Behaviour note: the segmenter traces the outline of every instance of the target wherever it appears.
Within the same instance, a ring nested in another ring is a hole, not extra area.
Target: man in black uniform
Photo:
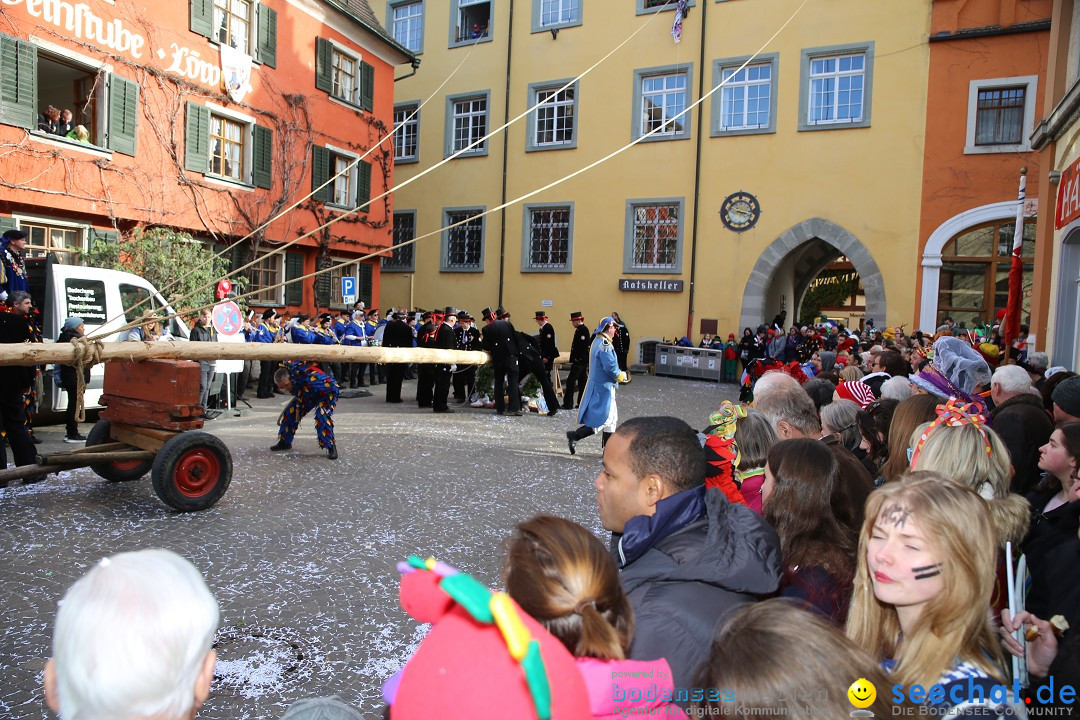
[[[26,426],[24,395],[35,381],[36,373],[34,366],[0,366],[0,430],[5,430],[7,443],[11,447],[15,466],[34,464],[36,457],[36,450],[31,436]],[[28,292],[17,290],[10,293],[7,299],[11,311],[0,311],[0,343],[19,344],[33,342],[33,332],[29,321],[32,305],[31,297]],[[6,452],[0,442],[0,469],[5,468],[7,463]],[[24,483],[37,482],[41,477],[24,479]],[[7,484],[0,481],[0,487]]]
[[[468,351],[479,351],[481,348],[479,331],[472,324],[474,319],[465,311],[461,311],[458,316],[458,324],[455,329],[457,349]],[[468,402],[472,394],[475,383],[476,366],[471,365],[458,368],[453,376],[454,400],[460,403]]]
[[[384,332],[383,347],[402,348],[411,348],[413,339],[412,330],[402,317],[402,313],[397,313],[387,325]],[[401,403],[401,386],[406,367],[404,363],[392,363],[387,366],[386,403]]]
[[[579,405],[587,383],[591,336],[588,329],[585,325],[583,316],[581,312],[573,312],[569,317],[575,329],[570,352],[569,366],[570,370],[564,389],[562,409],[569,410],[575,408],[574,393],[577,388],[577,405]]]
[[[454,366],[453,364],[437,364],[433,366],[435,378],[433,400],[433,412],[438,413],[453,413],[447,403]],[[434,347],[438,349],[451,350],[455,349],[456,339],[454,328],[457,321],[458,310],[453,307],[447,307],[443,316],[443,321],[437,328],[434,340]]]
[[[537,338],[522,332],[517,332],[518,356],[520,372],[523,378],[529,374],[533,374],[541,385],[545,401],[548,407],[547,415],[552,416],[556,415],[559,407],[558,398],[551,383],[550,372],[546,369],[544,360],[541,355],[540,343]]]
[[[516,330],[510,321],[510,313],[500,307],[492,316],[489,310],[485,310],[485,318],[494,317],[482,331],[482,348],[492,354],[495,399],[497,414],[502,415],[506,413],[506,404],[504,400],[504,391],[508,385],[509,393],[509,414],[517,416],[521,416],[519,382],[518,357]]]
[[[416,397],[419,408],[431,408],[435,381],[434,365],[425,363],[417,363],[417,393]],[[423,323],[417,333],[418,347],[423,348],[434,348],[435,339],[438,326],[442,320],[442,313],[430,312],[425,312],[422,316]]]
[[[539,327],[538,337],[540,345],[540,352],[545,367],[549,374],[554,366],[554,360],[558,358],[559,352],[556,343],[556,338],[553,326],[548,321],[545,311],[535,311],[535,319]]]

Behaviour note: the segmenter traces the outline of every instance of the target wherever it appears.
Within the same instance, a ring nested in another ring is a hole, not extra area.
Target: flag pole
[[[1006,365],[1013,357],[1010,351],[1012,342],[1019,334],[1020,317],[1022,306],[1022,288],[1023,268],[1021,259],[1024,225],[1024,209],[1026,193],[1026,181],[1027,167],[1020,169],[1020,178],[1016,218],[1008,283],[1008,295],[1005,317],[1002,330]]]

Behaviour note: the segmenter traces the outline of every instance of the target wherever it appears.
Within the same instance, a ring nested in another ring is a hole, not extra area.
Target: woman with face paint
[[[998,717],[1012,710],[990,688],[1005,683],[1004,659],[987,614],[993,589],[996,546],[989,506],[973,491],[932,472],[914,472],[875,491],[867,501],[865,522],[860,535],[852,601],[846,629],[850,639],[873,656],[881,657],[891,679],[909,693],[915,684],[927,690],[938,684],[944,691],[935,699],[926,699],[936,716],[962,717],[973,712],[980,717]],[[982,700],[971,696],[971,687],[982,690]]]

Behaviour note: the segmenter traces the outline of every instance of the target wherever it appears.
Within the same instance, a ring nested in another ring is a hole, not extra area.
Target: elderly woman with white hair
[[[100,561],[68,589],[60,603],[53,635],[52,656],[45,665],[44,680],[45,699],[50,708],[64,720],[88,718],[153,718],[157,720],[190,720],[208,698],[216,660],[212,644],[219,622],[219,607],[199,572],[189,561],[166,549],[148,549],[114,555]]]

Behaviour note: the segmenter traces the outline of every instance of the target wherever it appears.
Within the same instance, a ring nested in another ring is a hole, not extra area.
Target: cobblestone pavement
[[[16,484],[0,491],[0,533],[5,561],[0,568],[0,599],[4,621],[0,633],[0,718],[49,718],[40,690],[42,666],[48,655],[56,603],[67,587],[101,557],[121,551],[164,546],[188,558],[201,570],[223,611],[217,646],[219,661],[211,696],[201,719],[277,718],[294,699],[336,693],[371,717],[379,716],[381,681],[399,669],[423,636],[424,628],[405,616],[398,603],[396,563],[411,553],[436,556],[494,586],[498,584],[503,541],[515,523],[541,512],[569,517],[599,533],[592,482],[601,465],[599,436],[582,441],[574,458],[567,451],[564,431],[576,426],[576,410],[555,416],[497,417],[493,411],[465,408],[446,416],[418,410],[412,401],[414,384],[406,382],[403,405],[386,405],[380,385],[372,398],[343,398],[334,417],[341,460],[330,462],[318,448],[311,417],[303,422],[291,452],[270,454],[281,398],[253,401],[254,409],[239,417],[222,416],[205,427],[228,443],[234,463],[232,484],[219,505],[199,513],[171,513],[154,495],[149,478],[127,483],[105,483],[88,469],[73,470],[31,486]],[[735,398],[737,387],[698,381],[640,376],[619,391],[620,418],[671,413],[701,429],[722,398]],[[65,449],[61,425],[41,429],[42,452]]]

